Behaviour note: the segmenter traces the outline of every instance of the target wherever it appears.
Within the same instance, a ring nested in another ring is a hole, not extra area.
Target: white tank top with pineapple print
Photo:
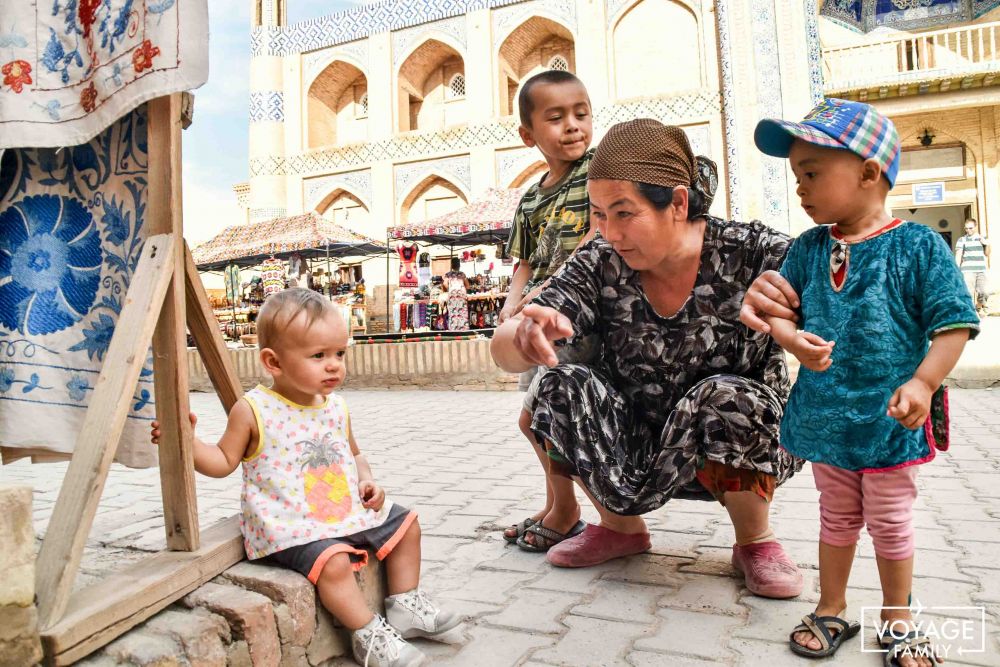
[[[348,439],[348,413],[344,399],[331,394],[322,405],[305,407],[292,402],[268,388],[258,386],[244,395],[254,413],[260,437],[256,450],[242,462],[243,478],[241,528],[248,558],[257,559],[281,550],[327,538],[342,537],[380,526],[388,516],[392,503],[387,499],[379,513],[365,508],[359,495],[357,466]]]

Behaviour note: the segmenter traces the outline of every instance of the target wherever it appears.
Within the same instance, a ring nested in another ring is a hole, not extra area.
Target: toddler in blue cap
[[[884,597],[878,636],[886,653],[886,665],[930,667],[935,657],[933,644],[917,630],[909,612],[914,550],[912,506],[916,496],[916,468],[947,448],[947,402],[940,385],[957,361],[967,341],[978,333],[979,321],[964,282],[941,235],[925,226],[892,218],[886,211],[886,196],[895,183],[900,161],[899,138],[892,122],[865,103],[826,98],[799,123],[773,119],[761,120],[755,131],[755,144],[765,154],[789,159],[802,207],[818,226],[803,233],[792,244],[780,271],[800,297],[801,332],[793,321],[768,317],[772,337],[802,363],[781,423],[781,445],[793,454],[811,461],[820,500],[820,601],[788,638],[791,651],[807,657],[828,657],[860,630],[860,624],[846,621],[846,585],[862,525],[872,535]]]

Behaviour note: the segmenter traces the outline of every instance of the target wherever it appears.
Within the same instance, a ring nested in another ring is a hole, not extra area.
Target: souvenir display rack
[[[262,298],[256,302],[244,298],[239,305],[234,305],[225,295],[224,290],[209,290],[209,301],[219,327],[224,339],[231,341],[242,341],[248,343],[255,343],[256,329],[255,323]]]
[[[482,337],[492,338],[493,329],[485,329],[481,330],[455,331],[430,331],[422,332],[369,334],[354,338],[354,345],[419,342],[473,340]]]
[[[314,213],[282,217],[257,223],[232,226],[191,252],[200,271],[223,270],[232,265],[243,268],[257,267],[275,260],[289,260],[294,257],[305,263],[298,275],[286,282],[285,286],[299,285],[309,287],[326,295],[341,306],[352,336],[363,334],[367,329],[367,306],[360,263],[332,266],[332,260],[350,257],[369,257],[381,255],[386,248],[379,242],[339,226]],[[238,286],[236,302],[227,297],[212,304],[223,335],[232,340],[241,340],[245,343],[255,343],[255,319],[265,296],[265,281],[257,278]]]
[[[403,225],[389,228],[386,243],[386,278],[389,283],[390,252],[394,242],[408,241],[449,247],[451,257],[457,249],[486,245],[502,246],[506,242],[517,206],[524,192],[523,188],[491,189],[481,198],[458,210],[416,225]],[[448,293],[430,288],[421,293],[418,289],[397,289],[395,302],[390,306],[390,292],[386,292],[386,309],[392,322],[398,321],[400,331],[446,331]],[[499,313],[506,297],[506,276],[498,279],[485,275],[473,275],[468,278],[473,287],[468,296],[470,329],[490,329],[496,326]]]
[[[209,297],[220,331],[226,340],[243,342],[248,345],[256,345],[256,320],[260,307],[264,300],[262,280],[255,276],[251,281],[241,284],[239,301],[235,305],[226,295],[224,290],[212,290]],[[360,275],[360,264],[341,267],[335,274],[321,269],[309,271],[312,277],[308,284],[313,290],[325,295],[339,307],[348,325],[351,336],[362,335],[367,332],[367,307],[363,277],[352,283],[336,281],[343,277],[355,278]],[[327,278],[332,275],[338,276],[333,281]]]
[[[409,289],[397,290],[394,309],[392,315],[396,331],[403,332],[428,331],[450,331],[448,319],[448,293],[439,288],[439,278],[434,278],[438,282],[427,289]],[[507,297],[506,288],[510,281],[505,275],[494,282],[488,276],[480,275],[469,278],[472,290],[467,295],[469,330],[492,329],[497,326],[500,311]]]

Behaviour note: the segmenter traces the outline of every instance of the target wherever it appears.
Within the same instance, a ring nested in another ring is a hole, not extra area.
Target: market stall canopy
[[[865,33],[883,27],[901,30],[936,27],[973,20],[1000,6],[1000,0],[825,0],[820,11],[821,15],[854,30]]]
[[[515,212],[526,188],[498,189],[490,188],[482,197],[464,207],[452,212],[415,225],[401,225],[388,228],[389,238],[412,240],[445,245],[458,243],[473,245],[503,242],[507,240]]]
[[[272,256],[283,260],[295,252],[307,258],[361,256],[384,253],[387,247],[380,242],[337,225],[312,212],[301,215],[276,218],[256,223],[231,226],[209,241],[193,249],[192,254],[197,267],[202,270],[220,269],[232,263],[242,266],[253,266]]]

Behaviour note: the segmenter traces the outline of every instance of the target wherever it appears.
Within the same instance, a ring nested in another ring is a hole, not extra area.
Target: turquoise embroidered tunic
[[[979,320],[962,277],[941,235],[919,223],[903,223],[872,237],[847,245],[847,270],[838,292],[831,278],[831,256],[836,242],[828,225],[810,229],[793,242],[781,270],[801,298],[801,328],[834,343],[831,367],[823,373],[801,368],[787,404],[781,426],[780,438],[783,447],[798,457],[851,470],[882,470],[918,463],[934,458],[923,429],[908,430],[886,414],[889,400],[896,389],[911,378],[928,351],[930,337],[950,328],[970,328],[972,338],[979,332]]]

